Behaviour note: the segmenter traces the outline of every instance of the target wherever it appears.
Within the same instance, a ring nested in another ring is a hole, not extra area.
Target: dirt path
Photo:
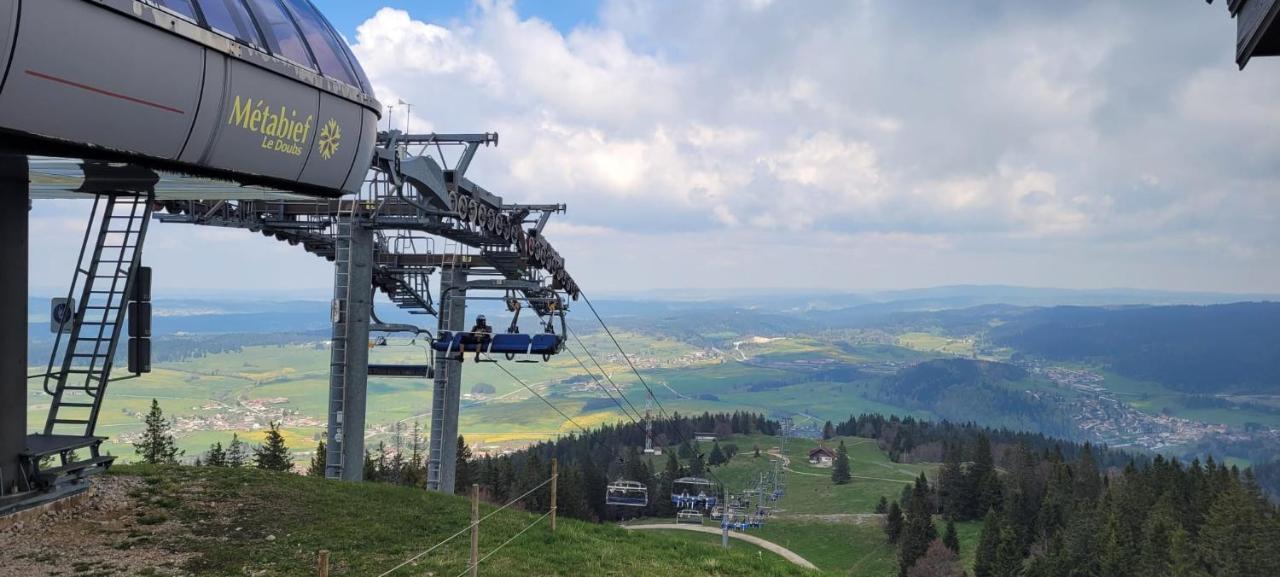
[[[818,569],[814,565],[799,555],[788,549],[769,541],[751,535],[730,531],[729,537],[747,542],[779,555],[796,565],[809,569]],[[623,525],[626,530],[684,530],[719,535],[723,532],[719,529],[710,527],[671,523],[667,524]]]
[[[104,476],[93,479],[95,495],[76,508],[47,512],[36,519],[11,528],[7,533],[1,532],[0,577],[33,577],[67,575],[101,576],[128,575],[170,576],[191,575],[181,566],[195,554],[179,552],[167,540],[173,533],[187,533],[191,529],[149,508],[143,509],[139,500],[145,485],[136,478],[120,476]]]

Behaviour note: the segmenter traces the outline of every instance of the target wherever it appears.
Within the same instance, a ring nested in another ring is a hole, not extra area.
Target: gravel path
[[[142,514],[136,498],[144,484],[136,477],[102,476],[93,480],[93,490],[96,494],[80,507],[45,514],[34,520],[15,527],[0,535],[3,551],[0,555],[0,577],[68,576],[146,575],[165,576],[188,575],[180,568],[192,556],[165,546],[166,537],[178,529],[178,522],[153,514]]]
[[[755,545],[779,555],[796,565],[809,569],[818,569],[814,565],[799,555],[784,547],[752,535],[730,531],[729,536]],[[646,524],[642,525],[625,525],[624,528],[630,530],[684,530],[718,535],[723,534],[721,530],[716,528],[683,524]]]

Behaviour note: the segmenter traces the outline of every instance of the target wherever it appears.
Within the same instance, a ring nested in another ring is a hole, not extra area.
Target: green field
[[[913,350],[968,357],[974,354],[974,344],[972,339],[960,339],[922,332],[909,332],[898,336],[897,345]]]
[[[259,441],[269,421],[283,420],[283,430],[298,462],[308,460],[324,429],[327,408],[329,352],[322,342],[308,345],[258,346],[181,361],[161,363],[148,376],[111,383],[95,433],[109,438],[104,449],[127,460],[133,456],[132,438],[142,431],[142,420],[153,398],[158,400],[167,418],[175,419],[176,438],[190,461],[215,442],[228,443],[233,433],[250,442]],[[877,347],[849,352],[815,339],[787,339],[749,346],[750,362],[700,356],[687,345],[670,339],[627,333],[620,335],[665,409],[686,414],[742,410],[772,415],[796,415],[835,420],[864,412],[928,415],[870,401],[863,394],[870,382],[813,381],[809,361],[860,362],[894,356]],[[493,364],[468,362],[465,366],[460,431],[474,447],[493,449],[541,440],[625,419],[571,355],[562,355],[546,363],[502,365],[573,418],[577,425],[566,422]],[[367,446],[393,442],[398,422],[404,444],[415,421],[427,425],[432,383],[412,379],[370,378],[368,386]],[[604,335],[583,335],[584,341],[617,385],[639,404],[644,390]],[[428,357],[421,343],[392,339],[388,345],[371,348],[370,359],[376,363],[424,363]],[[49,399],[33,379],[28,406],[29,429],[38,430],[44,425]],[[579,358],[596,372],[593,362],[579,351]],[[814,402],[823,397],[840,398],[840,403]],[[472,391],[487,388],[494,392],[473,397]]]
[[[787,451],[792,472],[786,474],[786,496],[775,506],[779,518],[800,518],[819,515],[851,515],[872,513],[881,495],[893,501],[899,496],[904,486],[911,483],[922,472],[932,477],[937,465],[900,464],[891,462],[885,454],[877,448],[873,440],[853,437],[843,437],[823,443],[834,450],[840,440],[845,441],[849,454],[854,481],[846,485],[834,485],[830,479],[831,469],[810,465],[807,460],[808,451],[819,446],[816,441],[790,438]],[[722,444],[735,443],[740,450],[730,462],[714,469],[715,477],[733,493],[755,482],[761,472],[772,471],[775,457],[769,454],[777,448],[778,438],[763,436],[730,436]],[[754,458],[753,446],[761,447],[761,458]]]

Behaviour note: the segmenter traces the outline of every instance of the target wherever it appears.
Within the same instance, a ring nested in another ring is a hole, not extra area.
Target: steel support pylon
[[[361,217],[348,213],[339,218],[336,242],[334,296],[332,307],[332,330],[328,430],[326,453],[326,477],[351,481],[363,481],[364,440],[369,348],[368,344],[373,295],[372,278],[374,251],[373,230],[363,224]]]
[[[20,480],[20,455],[25,449],[27,430],[27,344],[28,216],[29,208],[27,160],[25,156],[0,156],[0,271],[0,336],[0,416],[0,507],[5,502],[4,497],[26,489]]]
[[[462,366],[463,355],[460,351],[448,355],[441,353],[436,354],[431,419],[428,462],[428,489],[452,495],[455,489],[457,444]],[[455,266],[446,266],[441,269],[439,316],[438,330],[456,332],[465,330],[467,269]]]

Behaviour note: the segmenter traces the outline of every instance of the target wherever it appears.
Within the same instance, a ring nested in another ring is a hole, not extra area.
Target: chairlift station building
[[[553,322],[578,295],[577,285],[541,230],[564,205],[517,205],[467,179],[467,170],[478,149],[498,144],[497,134],[409,134],[377,128],[383,110],[354,54],[309,0],[0,0],[0,268],[0,504],[0,514],[84,490],[86,476],[110,467],[113,457],[100,454],[95,423],[120,356],[128,356],[130,374],[149,371],[150,272],[142,255],[149,225],[166,223],[243,228],[283,241],[335,264],[326,467],[329,478],[361,479],[366,383],[369,373],[433,380],[429,454],[429,488],[452,493],[461,381],[460,352],[549,355],[559,352],[562,337]],[[40,198],[81,198],[94,204],[75,271],[55,324],[56,344],[43,373],[33,376],[53,398],[44,427],[26,423],[28,367],[45,363],[27,356],[28,209]],[[542,335],[504,335],[462,343],[467,299],[505,299],[539,318]],[[400,332],[451,337],[427,366],[369,366],[369,332]],[[407,312],[435,317],[435,327],[381,323],[373,307],[378,291]]]

